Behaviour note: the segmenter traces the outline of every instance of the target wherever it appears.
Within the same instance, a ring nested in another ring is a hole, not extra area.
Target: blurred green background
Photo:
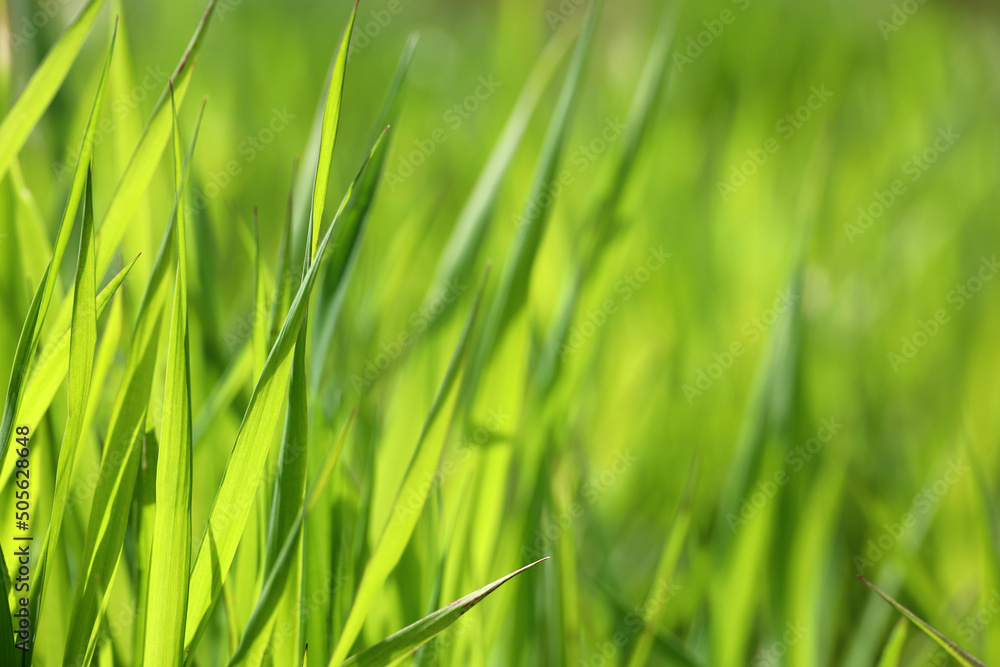
[[[668,88],[660,98],[613,220],[618,224],[587,274],[555,385],[540,397],[522,391],[538,360],[531,350],[553,319],[593,193],[607,173],[664,4],[626,0],[606,4],[562,164],[573,176],[559,194],[531,276],[529,304],[483,377],[473,420],[452,438],[444,455],[462,461],[458,474],[440,473],[441,532],[457,516],[446,550],[441,601],[454,599],[543,554],[556,557],[497,593],[433,643],[442,664],[626,664],[650,612],[660,613],[648,665],[874,665],[898,614],[854,578],[861,573],[986,663],[1000,661],[1000,352],[1000,226],[1000,14],[995,3],[951,0],[876,2],[711,1],[678,5]],[[408,35],[420,32],[399,124],[332,342],[330,368],[318,395],[332,431],[355,405],[363,415],[324,509],[311,519],[332,542],[306,547],[317,555],[305,589],[319,590],[341,542],[350,542],[354,491],[373,483],[367,542],[377,539],[475,289],[474,281],[456,286],[457,309],[424,337],[421,305],[458,216],[542,48],[563,24],[583,18],[583,2],[470,2],[361,0],[329,197],[333,207],[368,150],[372,124]],[[180,119],[190,129],[201,97],[208,96],[191,188],[199,270],[192,316],[193,399],[195,415],[249,336],[254,316],[250,220],[257,205],[265,260],[275,265],[295,158],[302,154],[350,3],[219,1]],[[129,54],[135,84],[112,80],[104,116],[113,123],[94,155],[98,221],[124,165],[118,138],[137,136],[204,9],[202,1],[123,1],[119,49]],[[70,184],[71,152],[81,136],[113,21],[108,10],[20,157],[24,175],[52,237]],[[504,181],[474,276],[492,259],[496,276],[511,245],[565,65],[543,97]],[[413,542],[368,618],[360,645],[372,643],[423,615],[436,570],[419,545],[434,538],[427,509]],[[19,267],[34,249],[17,227],[12,199],[5,193],[0,246],[5,315],[0,331],[0,366],[8,369],[36,280]],[[194,453],[194,533],[198,540],[247,398],[249,385],[205,429]],[[122,257],[145,253],[124,288],[125,320],[131,322],[172,200],[168,157],[123,244]],[[4,47],[13,99],[77,8],[69,1],[33,38]],[[529,511],[512,503],[525,447],[549,443],[540,465],[547,492]],[[658,563],[689,483],[692,520],[670,580],[657,580]],[[122,655],[128,654],[128,579],[121,572],[102,632]],[[307,637],[322,664],[336,634],[336,614],[321,605]],[[946,664],[941,650],[915,630],[906,643],[901,665]],[[228,645],[221,608],[199,655],[205,664],[221,664]],[[81,481],[97,468],[102,420],[77,468]],[[8,0],[11,35],[39,5]],[[56,424],[65,418],[65,399],[52,407]],[[118,388],[113,368],[104,401]],[[364,477],[371,450],[375,477]]]

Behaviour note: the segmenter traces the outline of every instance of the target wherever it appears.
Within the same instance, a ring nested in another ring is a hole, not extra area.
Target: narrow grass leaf
[[[873,590],[888,603],[894,607],[922,631],[939,645],[958,662],[967,667],[985,667],[985,664],[969,654],[951,640],[946,637],[866,579],[861,575],[857,575],[860,580]]]
[[[209,614],[222,587],[222,580],[229,571],[258,487],[274,429],[281,412],[282,400],[291,362],[291,353],[305,317],[307,299],[317,278],[321,262],[314,261],[305,275],[255,387],[227,463],[192,569],[186,633],[186,645],[190,656],[206,626]],[[345,194],[338,211],[317,251],[317,259],[322,258],[327,249],[338,219],[367,166],[382,145],[383,134],[376,143],[357,176]]]
[[[192,422],[187,293],[186,213],[184,192],[183,157],[174,103],[171,98],[173,117],[175,186],[177,190],[176,235],[178,257],[172,313],[168,341],[161,435],[157,462],[155,515],[151,545],[143,664],[148,666],[161,665],[171,667],[182,663],[184,658],[184,637],[191,549]]]
[[[391,664],[400,657],[414,650],[448,627],[464,614],[505,583],[523,572],[548,559],[544,557],[505,576],[482,588],[459,599],[390,636],[384,640],[346,660],[343,664],[358,667],[380,667]]]
[[[417,443],[386,525],[364,571],[344,628],[328,665],[335,666],[345,660],[362,628],[366,616],[376,596],[399,561],[410,539],[430,490],[426,480],[431,479],[439,461],[445,437],[426,443],[427,437],[452,389],[465,358],[469,340],[479,309],[489,272],[487,269],[449,365],[417,439]],[[446,435],[451,422],[445,427]]]
[[[155,371],[162,313],[167,291],[167,280],[173,254],[175,224],[180,200],[175,195],[173,207],[139,310],[123,375],[111,416],[85,539],[73,604],[73,611],[66,641],[65,661],[80,664],[88,664],[95,649],[100,615],[106,606],[121,554],[129,510],[137,477],[142,440]],[[188,152],[182,179],[177,189],[178,194],[185,185],[201,119],[200,115]]]
[[[22,329],[15,355],[0,428],[0,468],[2,466],[9,448],[15,420],[22,402],[24,386],[29,365],[40,337],[41,327],[58,280],[58,274],[70,237],[87,178],[106,83],[115,42],[115,36],[113,32],[98,87],[87,123],[69,195],[56,237],[53,253],[36,295],[38,300],[32,307]]]

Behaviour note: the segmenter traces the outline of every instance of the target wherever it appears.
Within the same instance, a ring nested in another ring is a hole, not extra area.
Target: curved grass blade
[[[69,72],[104,4],[104,0],[88,0],[80,12],[51,49],[32,76],[24,90],[0,125],[0,180],[4,175],[56,94]],[[81,153],[80,163],[88,164],[90,159],[84,160]]]
[[[549,558],[548,556],[519,569],[468,595],[459,599],[390,636],[384,640],[346,660],[343,664],[358,667],[381,667],[392,663],[402,656],[416,649],[452,624],[460,617],[509,580]]]
[[[339,460],[348,434],[357,415],[356,408],[348,418],[334,446],[330,448],[307,500],[301,505],[297,515],[292,522],[285,537],[268,569],[267,578],[262,586],[260,595],[238,645],[231,658],[229,665],[239,665],[252,658],[257,664],[261,656],[256,656],[253,651],[259,641],[267,635],[266,628],[270,626],[288,580],[289,570],[288,566],[297,550],[304,522],[320,496]]]
[[[140,449],[153,384],[163,307],[166,300],[167,280],[174,244],[173,239],[179,203],[178,195],[186,183],[201,120],[200,114],[187,155],[181,183],[176,192],[170,217],[140,306],[122,379],[112,412],[86,534],[74,598],[72,616],[66,641],[65,660],[77,664],[88,664],[95,649],[100,616],[106,605],[120,558],[138,470]]]
[[[33,303],[21,332],[14,358],[0,429],[0,467],[2,467],[8,451],[15,421],[22,403],[24,386],[29,364],[40,336],[41,324],[45,317],[58,279],[58,274],[70,237],[88,175],[88,169],[93,151],[95,135],[115,42],[115,35],[113,32],[104,67],[86,127],[68,199],[57,233],[53,253],[36,294],[37,303]]]
[[[907,635],[908,623],[907,618],[900,618],[894,627],[887,642],[880,659],[876,667],[899,667],[900,662]]]
[[[445,403],[449,397],[465,358],[469,340],[479,309],[489,272],[487,269],[449,365],[426,418],[387,523],[364,571],[344,628],[328,665],[339,665],[346,657],[363,626],[364,620],[377,594],[400,559],[410,539],[430,490],[425,481],[431,479],[438,464],[451,421],[446,424],[443,436],[427,443],[427,437]]]
[[[187,293],[186,213],[184,191],[183,158],[174,102],[171,97],[174,143],[174,172],[177,191],[176,236],[178,259],[171,322],[168,338],[162,424],[157,463],[155,513],[150,556],[143,665],[171,667],[181,664],[184,658],[184,634],[191,552],[192,453],[192,422]]]
[[[859,579],[898,611],[938,644],[959,663],[967,667],[986,667],[984,663],[969,654],[951,640],[946,637],[866,579],[861,575],[856,575]]]
[[[207,624],[208,617],[222,587],[222,580],[229,571],[259,484],[274,429],[281,412],[282,400],[291,362],[291,353],[305,317],[306,302],[316,280],[321,262],[314,261],[305,275],[252,394],[229,458],[192,569],[186,633],[186,645],[190,657]],[[331,225],[318,248],[316,258],[320,260],[327,249],[338,219],[369,163],[383,145],[384,132],[376,143],[357,176],[345,195]]]

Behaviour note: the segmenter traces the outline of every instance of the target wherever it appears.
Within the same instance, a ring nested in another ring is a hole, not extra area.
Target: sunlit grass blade
[[[310,261],[315,257],[329,183],[335,144],[337,136],[349,45],[357,12],[359,0],[356,0],[340,42],[327,93],[323,117],[318,159],[315,174],[308,227],[308,244]]]
[[[62,35],[33,74],[27,85],[0,125],[0,179],[4,176],[12,161],[20,151],[31,132],[42,116],[64,81],[83,45],[104,4],[104,0],[88,0],[74,20]],[[22,35],[16,35],[15,40],[27,41]],[[80,163],[89,163],[89,159],[84,161],[81,153]]]
[[[83,219],[75,279],[74,283],[68,378],[68,417],[59,453],[52,510],[45,540],[47,546],[43,560],[50,563],[58,551],[60,535],[70,483],[77,458],[77,453],[87,413],[97,340],[97,319],[92,171],[88,170],[84,201]],[[36,582],[32,594],[38,597],[40,610],[46,587],[46,568],[42,562],[36,569]]]
[[[192,430],[187,291],[186,215],[184,190],[183,157],[173,98],[171,99],[174,141],[174,172],[177,191],[176,240],[178,255],[174,297],[168,341],[162,423],[157,464],[155,513],[150,558],[143,665],[180,665],[184,658],[184,636],[191,554]]]
[[[103,219],[98,227],[97,248],[97,272],[102,273],[109,264],[121,241],[137,207],[147,193],[147,189],[159,164],[160,159],[170,137],[171,127],[171,114],[169,102],[169,85],[165,87],[154,108],[113,195]],[[188,46],[170,78],[178,106],[182,104],[216,1],[210,0]]]
[[[876,667],[899,667],[904,646],[907,638],[908,620],[901,617],[894,627],[892,631]]]
[[[252,377],[258,377],[265,362],[268,350],[267,329],[267,320],[261,315],[264,313],[266,301],[264,284],[265,282],[263,260],[260,249],[258,212],[256,205],[253,212],[253,257],[254,263],[253,318],[251,336],[252,364]]]
[[[860,580],[873,590],[888,603],[894,607],[922,631],[939,645],[958,662],[967,667],[985,667],[985,664],[969,654],[956,644],[918,617],[912,612],[866,579],[861,575],[857,575]]]
[[[431,287],[425,298],[425,304],[438,303],[442,293],[452,281],[462,282],[468,277],[486,233],[497,196],[516,151],[520,144],[535,109],[561,61],[579,30],[580,22],[570,22],[563,26],[545,47],[532,69],[504,127],[471,192],[460,213],[447,243],[442,251]]]
[[[320,286],[317,314],[318,336],[313,346],[312,371],[312,390],[316,392],[322,379],[323,364],[328,357],[340,307],[354,263],[360,249],[369,212],[373,203],[378,185],[382,179],[385,161],[389,151],[388,145],[377,161],[370,166],[344,214],[344,218],[334,240],[333,249]],[[392,127],[396,122],[403,97],[400,92],[403,87],[417,41],[415,36],[411,35],[397,65],[396,71],[374,125],[373,134],[378,134],[386,127]]]
[[[597,0],[589,6],[587,20],[577,44],[554,112],[549,124],[523,211],[518,220],[517,229],[502,270],[498,287],[488,312],[482,332],[476,343],[468,372],[464,375],[461,402],[471,401],[472,393],[479,384],[480,377],[506,327],[525,302],[532,268],[551,209],[552,197],[547,194],[554,180],[582,84],[601,10],[601,2]]]
[[[544,557],[511,573],[425,617],[343,662],[343,664],[359,667],[380,667],[391,664],[397,659],[407,653],[411,652],[449,626],[465,613],[505,583],[523,572],[548,559]]]
[[[317,278],[321,262],[314,261],[305,275],[252,394],[220,484],[192,569],[185,645],[192,652],[205,628],[209,614],[221,590],[222,580],[217,575],[224,577],[228,573],[253,502],[267,456],[272,435],[281,411],[282,400],[291,363],[291,353],[305,317],[307,299]],[[338,219],[369,163],[382,145],[383,134],[376,143],[357,176],[347,191],[336,214],[317,251],[317,259],[322,258],[327,249]]]
[[[15,354],[0,427],[0,467],[2,467],[8,451],[15,421],[22,403],[24,386],[29,365],[40,336],[41,325],[46,315],[58,278],[58,274],[70,237],[87,178],[103,98],[115,42],[115,34],[112,33],[102,74],[87,123],[70,191],[57,233],[52,257],[38,289],[38,299],[23,326]]]
[[[344,627],[328,665],[336,666],[346,659],[362,628],[366,616],[376,596],[402,555],[412,535],[430,490],[425,481],[432,478],[438,463],[451,422],[450,417],[433,439],[428,437],[441,411],[452,395],[452,389],[464,363],[469,340],[479,309],[489,272],[489,267],[484,276],[452,357],[423,425],[401,486],[398,491],[388,521],[366,566]]]
[[[143,438],[138,475],[135,490],[135,502],[134,521],[136,537],[136,611],[133,656],[144,656],[146,620],[148,606],[150,565],[156,509],[156,484],[159,443],[154,430],[148,430]]]
[[[168,287],[167,283],[174,247],[174,237],[179,201],[175,193],[172,210],[138,313],[121,382],[111,416],[85,539],[73,604],[73,612],[66,641],[65,660],[85,664],[93,657],[100,616],[106,605],[123,546],[129,510],[137,477],[143,435],[155,371],[162,314]],[[186,182],[201,119],[200,114],[186,158],[182,180],[175,192],[180,192]]]
[[[260,595],[236,649],[231,657],[230,664],[237,665],[252,661],[258,665],[262,656],[253,653],[260,646],[259,642],[267,637],[266,629],[272,623],[290,574],[289,564],[297,552],[305,519],[318,500],[338,463],[348,435],[357,413],[356,408],[350,415],[333,446],[329,449],[308,497],[298,508],[298,512],[291,522],[281,544],[277,545],[273,561],[269,565],[266,579],[261,589]]]

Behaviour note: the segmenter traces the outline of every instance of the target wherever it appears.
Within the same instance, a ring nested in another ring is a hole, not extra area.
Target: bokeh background
[[[573,178],[559,193],[531,275],[529,302],[482,378],[473,415],[450,435],[442,460],[460,463],[439,476],[412,543],[368,616],[359,649],[421,617],[435,593],[446,603],[543,554],[555,557],[496,593],[443,635],[420,658],[447,664],[625,665],[653,617],[649,665],[875,665],[898,614],[854,577],[861,573],[989,665],[1000,660],[1000,353],[1000,125],[1000,16],[995,3],[951,0],[805,2],[753,0],[678,3],[668,76],[596,263],[588,266],[555,383],[539,395],[524,390],[538,362],[537,343],[555,318],[567,276],[579,266],[576,244],[602,178],[608,173],[665,5],[657,0],[606,3],[562,162]],[[566,64],[544,93],[503,183],[472,280],[455,287],[456,306],[425,336],[416,319],[456,220],[544,44],[585,15],[586,3],[407,0],[361,0],[329,197],[336,203],[368,150],[373,122],[408,36],[420,32],[401,114],[316,396],[323,415],[312,428],[334,432],[356,405],[362,414],[325,501],[309,523],[307,591],[324,590],[344,544],[376,542],[485,265],[494,262],[488,300],[512,241]],[[182,127],[192,127],[200,98],[208,98],[191,180],[198,275],[192,306],[193,401],[196,417],[245,344],[254,320],[251,212],[257,205],[264,259],[275,264],[295,160],[303,152],[350,3],[220,0],[181,113]],[[95,147],[96,208],[99,220],[129,151],[205,8],[201,0],[122,1],[123,26],[105,114],[114,127]],[[52,239],[69,186],[72,148],[79,143],[113,18],[109,9],[20,157],[24,175]],[[9,368],[36,276],[25,258],[39,252],[6,191],[0,241],[5,316],[0,327],[0,367]],[[194,531],[198,540],[250,391],[249,373],[231,404],[195,426]],[[153,252],[168,218],[172,184],[167,156],[123,244],[122,257]],[[12,100],[77,8],[68,1],[34,37],[0,55]],[[131,634],[128,539],[101,637],[116,661],[129,662]],[[333,602],[309,610],[310,659],[324,663],[344,617]],[[224,664],[231,641],[222,604],[198,653],[201,664]],[[87,475],[97,469],[103,433],[100,415],[78,466],[81,527],[87,514]],[[948,664],[941,649],[913,629],[901,665]],[[122,290],[127,333],[151,264],[141,260]],[[122,347],[106,381],[97,415],[107,414],[124,360]],[[667,579],[661,566],[678,523],[690,516]],[[37,4],[6,0],[12,34]],[[228,591],[227,610],[253,604],[253,585]],[[538,487],[529,508],[511,501],[525,482]],[[57,397],[51,410],[52,431],[60,434],[66,401]],[[525,447],[541,460],[537,483],[525,467]],[[82,529],[68,530],[70,571]],[[243,542],[255,544],[252,520]]]

